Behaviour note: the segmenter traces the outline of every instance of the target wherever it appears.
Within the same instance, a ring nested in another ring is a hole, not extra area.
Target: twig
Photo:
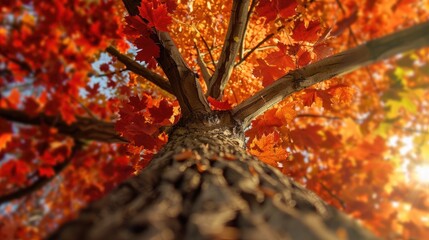
[[[296,118],[323,118],[331,120],[341,120],[341,118],[340,117],[330,116],[321,115],[313,114],[299,114],[294,117]]]
[[[207,42],[201,34],[201,38],[205,46],[206,47],[210,57],[212,63],[215,68],[216,66],[216,64],[213,56],[211,52],[211,48],[209,46]]]
[[[204,62],[201,56],[201,54],[196,44],[194,42],[194,46],[197,52],[197,63],[199,66],[201,70],[203,77],[204,80],[207,85],[208,85],[210,77],[211,77],[208,71],[207,67]]]
[[[98,120],[98,119],[92,112],[89,108],[88,108],[81,102],[75,97],[71,95],[69,95],[70,98],[78,103],[88,114],[91,118]]]
[[[90,77],[98,77],[96,78],[107,77],[111,76],[127,71],[131,71],[127,68],[124,68],[126,69],[122,69],[114,72],[104,73],[106,74],[99,74],[93,75]]]
[[[283,29],[286,27],[283,25],[279,27],[278,27],[275,33],[272,33],[268,35],[257,44],[251,50],[246,53],[244,57],[240,59],[240,61],[235,64],[234,67],[236,67],[242,63],[255,51],[262,45]]]
[[[127,56],[121,53],[113,47],[111,46],[110,46],[106,48],[106,51],[116,58],[125,65],[127,69],[145,78],[149,81],[153,83],[162,89],[170,93],[171,94],[173,94],[173,92],[168,80],[144,67],[139,64],[138,63]]]
[[[337,201],[341,206],[344,211],[346,209],[346,205],[343,200],[331,191],[331,189],[329,189],[326,185],[319,181],[318,182],[327,193],[336,200],[337,200]]]

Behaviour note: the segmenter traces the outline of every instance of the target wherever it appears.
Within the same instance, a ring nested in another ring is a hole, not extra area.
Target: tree
[[[429,45],[429,3],[425,1],[368,1],[362,6],[348,0],[335,2],[260,0],[209,1],[137,0],[112,1],[21,1],[1,2],[0,53],[0,172],[1,232],[3,239],[35,239],[45,237],[62,223],[51,239],[107,238],[122,239],[140,238],[244,239],[373,239],[372,235],[339,211],[341,210],[360,220],[377,235],[386,238],[426,238],[429,232],[428,213],[429,196],[414,171],[422,171],[427,163],[428,99],[428,49],[419,49]],[[413,141],[416,151],[406,150]],[[382,64],[369,65],[379,60],[385,60]],[[77,211],[87,206],[77,217]],[[316,192],[328,205],[311,191]]]

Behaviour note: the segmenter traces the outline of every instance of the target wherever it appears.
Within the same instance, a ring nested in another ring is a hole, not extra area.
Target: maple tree
[[[244,0],[240,1],[164,0],[85,1],[71,0],[21,0],[0,2],[0,235],[2,239],[42,239],[65,223],[53,237],[75,233],[71,238],[113,236],[129,239],[133,236],[198,237],[233,239],[240,237],[276,239],[287,235],[299,239],[361,239],[370,235],[339,213],[339,209],[359,220],[376,235],[388,239],[425,239],[429,237],[429,194],[422,179],[429,169],[429,48],[429,0],[399,0],[365,1],[339,0],[328,2],[309,0]],[[338,211],[329,206],[293,181],[313,191]],[[79,209],[88,206],[79,216]]]

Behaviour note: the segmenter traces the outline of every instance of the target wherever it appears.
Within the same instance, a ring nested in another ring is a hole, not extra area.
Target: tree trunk
[[[325,203],[313,193],[289,179],[276,169],[263,163],[246,152],[245,148],[243,131],[240,124],[233,121],[229,112],[218,112],[210,115],[196,115],[187,119],[182,119],[172,130],[169,136],[169,141],[146,168],[138,175],[128,180],[106,196],[83,210],[78,218],[63,225],[50,239],[113,239],[117,240],[142,239],[307,239],[376,239],[355,222]]]

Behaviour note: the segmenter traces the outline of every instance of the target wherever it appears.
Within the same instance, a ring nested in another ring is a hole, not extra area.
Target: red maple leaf
[[[155,0],[152,2],[147,1],[149,0],[142,0],[141,5],[139,9],[140,13],[140,16],[147,20],[148,22],[148,26],[150,27],[154,27],[159,30],[164,31],[168,31],[168,25],[172,23],[172,18],[168,14],[167,6],[165,4],[161,4],[159,1]]]
[[[109,64],[105,63],[104,63],[100,65],[99,68],[100,70],[104,72],[108,72],[109,70]]]
[[[169,102],[167,100],[163,99],[159,104],[159,107],[154,106],[154,107],[148,109],[154,121],[154,123],[163,123],[164,121],[169,119],[173,114],[173,108]]]
[[[208,100],[210,104],[213,108],[215,110],[230,110],[232,108],[231,104],[227,101],[219,101],[211,97],[208,97]]]
[[[321,29],[320,24],[318,21],[311,21],[306,29],[304,22],[302,21],[301,21],[297,23],[293,31],[293,33],[292,38],[297,41],[304,41],[313,42],[318,40],[319,36],[318,34]]]
[[[25,101],[24,102],[25,110],[27,114],[31,116],[35,116],[37,114],[40,107],[39,103],[32,97],[26,97]]]
[[[142,133],[140,133],[134,137],[134,143],[138,146],[143,146],[147,149],[154,149],[156,145],[156,142],[153,136]]]
[[[90,87],[89,85],[85,87],[85,89],[89,94],[91,96],[97,95],[99,91],[100,85],[99,83],[96,83],[92,85],[94,86]]]
[[[142,94],[144,95],[140,98],[139,96],[133,96],[129,97],[129,101],[128,104],[133,107],[133,111],[136,112],[145,109],[148,105],[152,105],[151,104],[152,99],[145,94]]]
[[[2,165],[0,169],[0,177],[4,177],[9,181],[16,184],[24,184],[27,178],[27,174],[29,173],[30,169],[28,165],[24,162],[20,160],[10,160]]]
[[[159,57],[160,50],[159,48],[153,40],[148,36],[142,36],[138,38],[137,38],[134,43],[135,43],[137,47],[137,48],[141,50],[137,52],[136,59],[137,60],[147,63],[148,67],[150,68],[154,68],[156,67],[156,63],[155,58]]]
[[[47,178],[51,177],[55,175],[55,171],[50,167],[41,167],[38,169],[39,175],[39,176],[43,177],[47,177]]]
[[[278,69],[278,67],[269,65],[262,59],[257,59],[258,65],[258,66],[254,68],[253,73],[256,77],[258,77],[262,78],[262,85],[265,87],[273,83],[275,79],[276,79],[285,73],[284,72],[283,70]]]
[[[261,0],[257,6],[256,11],[259,16],[263,16],[266,17],[268,23],[269,22],[275,19],[279,16],[283,18],[287,18],[295,14],[295,9],[297,5],[297,1],[293,0]]]
[[[128,35],[146,35],[148,34],[150,30],[146,24],[139,18],[136,16],[128,16],[126,17],[125,18],[125,22],[127,23],[124,29],[124,33]]]
[[[282,66],[282,68],[291,67],[289,68],[294,68],[295,64],[291,57],[287,54],[288,50],[288,46],[280,42],[277,45],[279,51],[270,53],[266,58],[267,63],[274,66]]]
[[[301,66],[301,67],[306,65],[310,63],[311,59],[311,56],[309,52],[307,51],[306,51],[301,54],[300,55],[298,59],[298,65]]]

